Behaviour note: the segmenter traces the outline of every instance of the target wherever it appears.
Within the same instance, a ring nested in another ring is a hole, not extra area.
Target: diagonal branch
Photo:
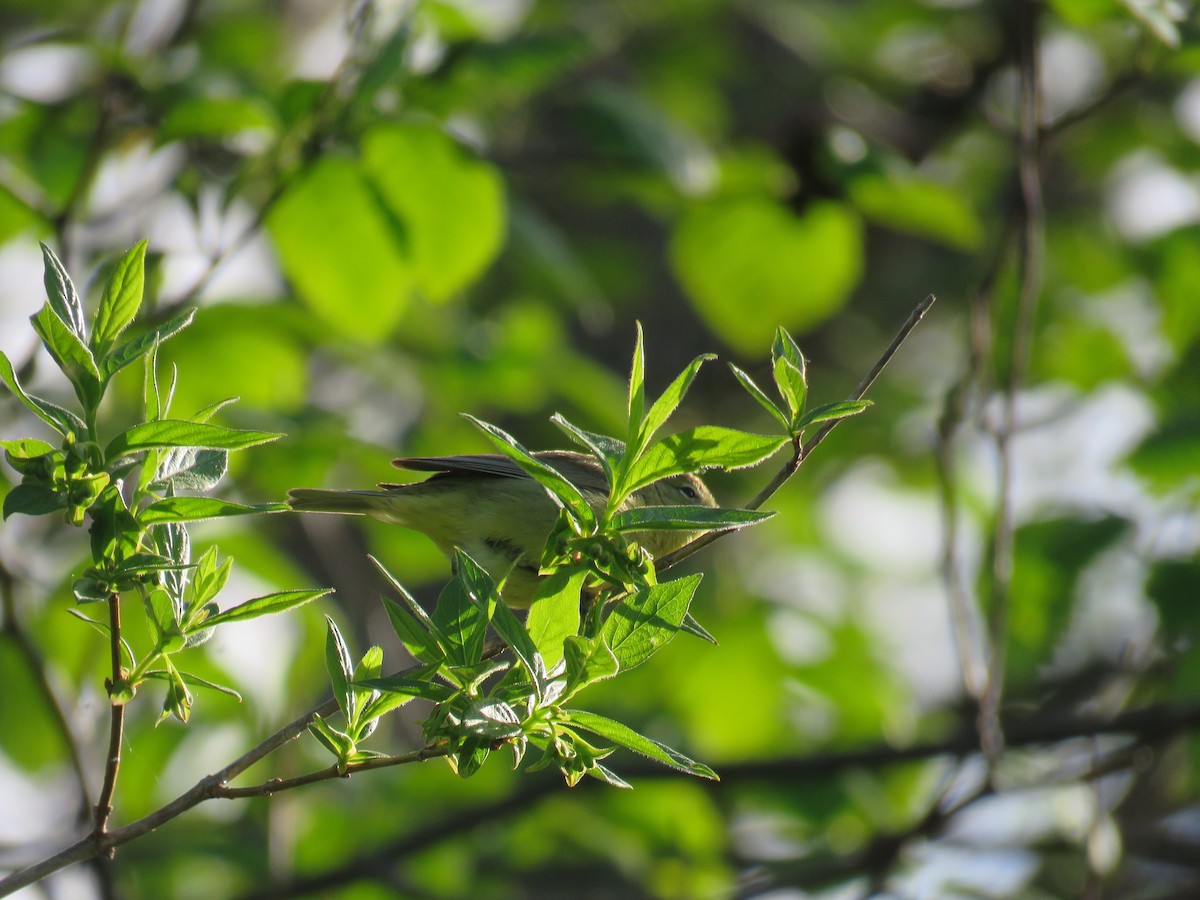
[[[337,769],[327,770],[276,783],[270,782],[250,788],[229,788],[228,783],[264,758],[303,734],[317,717],[332,715],[339,709],[336,699],[330,698],[316,708],[305,713],[274,733],[223,768],[203,778],[181,795],[143,818],[122,827],[93,833],[56,854],[0,880],[0,897],[37,882],[51,874],[77,862],[110,852],[115,848],[154,830],[203,802],[221,797],[262,796],[339,776]],[[444,755],[439,748],[424,748],[402,757],[386,757],[379,760],[368,760],[350,767],[351,772],[416,761]],[[412,667],[397,674],[414,672],[419,667]]]
[[[798,439],[793,442],[794,452],[792,457],[775,475],[771,480],[744,508],[751,510],[757,510],[778,491],[798,470],[808,456],[842,420],[838,419],[825,423],[808,442],[802,442]],[[934,295],[930,294],[925,297],[912,311],[887,348],[849,396],[847,401],[857,401],[863,397],[912,331],[919,323],[935,301]],[[656,560],[656,568],[661,570],[673,566],[730,532],[707,532],[683,547]]]

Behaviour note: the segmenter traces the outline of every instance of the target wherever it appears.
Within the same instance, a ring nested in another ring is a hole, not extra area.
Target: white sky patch
[[[57,103],[77,93],[95,71],[95,60],[85,48],[70,45],[45,43],[28,46],[6,52],[0,62],[0,89],[26,99],[43,104]]]
[[[350,36],[347,30],[345,12],[342,4],[329,4],[325,15],[313,22],[306,28],[304,23],[293,23],[293,28],[299,29],[290,42],[294,49],[291,64],[291,73],[294,78],[305,80],[325,81],[333,77],[350,49]]]
[[[89,215],[102,216],[118,212],[157,197],[172,183],[186,162],[186,155],[182,147],[172,144],[157,148],[151,139],[134,142],[125,142],[104,157],[93,180],[89,198]]]
[[[1102,92],[1106,79],[1104,64],[1094,45],[1078,33],[1071,31],[1057,31],[1045,36],[1040,47],[1041,83],[1044,120],[1051,122],[1088,104]]]
[[[301,630],[289,615],[269,615],[217,628],[205,648],[211,658],[228,672],[235,673],[239,692],[265,709],[285,708],[290,695],[289,671],[301,639]],[[226,609],[275,590],[272,586],[235,569],[217,599],[220,608]]]
[[[893,577],[926,573],[936,566],[941,547],[940,536],[940,518],[935,497],[927,492],[903,489],[890,467],[879,461],[867,461],[850,470],[823,495],[819,508],[823,529],[837,549],[853,560],[874,569],[887,572]]]
[[[1166,164],[1158,155],[1148,150],[1138,150],[1116,164],[1111,175],[1106,197],[1107,214],[1119,232],[1130,241],[1146,241],[1200,220],[1200,187],[1195,179]]]
[[[226,205],[224,193],[214,189],[201,191],[196,210],[177,193],[164,194],[155,205],[150,233],[155,235],[153,249],[165,252],[161,293],[165,299],[183,296],[210,270],[213,258],[224,255],[201,293],[204,299],[236,298],[242,301],[279,296],[283,285],[273,250],[261,228],[247,235],[257,213],[244,200],[236,199]]]
[[[1188,82],[1177,98],[1173,110],[1177,122],[1184,133],[1194,142],[1200,143],[1200,78],[1195,78]]]

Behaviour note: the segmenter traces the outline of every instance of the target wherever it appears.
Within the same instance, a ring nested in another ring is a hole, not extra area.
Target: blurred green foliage
[[[1017,3],[806,0],[267,2],[0,0],[0,322],[0,344],[25,382],[65,404],[71,389],[52,378],[23,321],[40,307],[38,239],[56,247],[93,310],[113,259],[147,235],[148,314],[157,323],[194,304],[197,320],[159,353],[181,371],[176,406],[185,416],[235,394],[224,424],[287,433],[287,440],[234,460],[222,496],[245,503],[279,500],[291,486],[365,487],[395,478],[390,458],[488,450],[461,411],[498,423],[532,449],[563,445],[551,412],[604,434],[619,429],[634,319],[644,322],[653,394],[696,353],[714,351],[766,385],[775,327],[789,327],[808,358],[817,405],[847,396],[922,295],[941,300],[871,393],[876,407],[840,428],[769,505],[779,514],[758,533],[728,537],[686,565],[708,573],[693,608],[720,646],[680,639],[617,687],[597,686],[595,707],[704,758],[726,779],[715,787],[653,777],[618,757],[637,789],[608,795],[511,774],[495,759],[468,783],[433,765],[370,773],[274,798],[198,809],[119,851],[113,870],[122,896],[393,896],[658,896],[748,895],[777,888],[976,895],[1127,896],[1160,877],[1183,896],[1199,880],[1196,834],[1163,836],[1198,810],[1196,741],[1183,728],[1095,741],[1101,774],[1091,779],[1069,743],[1011,752],[994,782],[1018,810],[979,807],[982,832],[941,842],[929,809],[972,775],[934,752],[917,761],[804,768],[823,753],[920,748],[972,730],[941,580],[937,424],[947,393],[974,357],[996,368],[959,417],[952,453],[965,589],[985,608],[993,578],[995,389],[1010,356],[1020,271],[1011,247],[1021,220],[1015,145]],[[1013,727],[1198,700],[1200,428],[1200,53],[1194,3],[1055,0],[1040,7],[1046,257],[1015,451],[1015,548],[1006,660]],[[379,642],[397,659],[368,552],[431,603],[448,570],[424,538],[374,523],[278,516],[197,530],[195,555],[217,541],[245,573],[222,603],[301,584],[337,587],[337,599],[196,652],[196,674],[239,687],[245,702],[211,697],[185,730],[144,710],[131,715],[117,821],[147,814],[326,696],[323,613],[332,612],[357,647]],[[0,535],[0,746],[4,774],[67,797],[67,754],[17,635],[37,646],[93,773],[103,754],[103,642],[65,612],[89,551],[44,518],[9,521]],[[775,425],[726,371],[704,371],[678,418],[766,432]],[[298,742],[247,777],[285,777],[321,764],[320,747]],[[141,377],[120,374],[103,412],[117,422],[139,420]],[[712,479],[727,506],[751,497],[768,477],[759,470]],[[0,401],[3,438],[25,437],[31,416],[6,394]],[[1028,852],[984,883],[971,873],[999,847]],[[414,747],[421,730],[408,712],[380,744]],[[950,845],[968,861],[947,871],[936,855]],[[1034,820],[1047,832],[1014,835],[1013,822]]]

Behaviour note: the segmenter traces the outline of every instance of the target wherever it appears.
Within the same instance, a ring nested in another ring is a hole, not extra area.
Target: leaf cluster
[[[784,426],[782,435],[761,435],[705,424],[664,437],[657,436],[683,399],[708,355],[696,357],[652,403],[646,400],[643,338],[639,327],[632,361],[623,439],[589,432],[556,414],[551,421],[595,459],[610,486],[606,500],[598,502],[500,428],[468,416],[498,450],[539,483],[561,512],[541,558],[540,581],[524,622],[500,600],[506,573],[489,573],[460,548],[455,551],[452,577],[429,614],[377,560],[399,599],[381,598],[395,632],[420,666],[400,674],[382,678],[381,652],[373,646],[356,665],[336,624],[329,620],[327,663],[344,726],[319,718],[309,728],[343,768],[370,757],[358,744],[374,731],[380,716],[417,698],[434,704],[423,728],[427,746],[439,749],[460,776],[474,775],[493,752],[507,748],[516,767],[528,758],[528,770],[555,767],[571,786],[588,775],[618,787],[629,785],[604,762],[620,746],[689,774],[715,779],[712,769],[611,719],[571,705],[585,688],[642,665],[682,631],[712,640],[689,610],[702,576],[697,574],[660,582],[653,558],[637,540],[650,531],[673,530],[696,534],[737,529],[766,520],[772,513],[694,505],[641,505],[629,502],[636,492],[665,478],[715,469],[727,470],[760,464],[814,423],[834,420],[861,411],[867,403],[839,404],[805,412],[806,378],[803,356],[783,329],[773,350],[776,382],[785,405],[778,408],[737,368],[735,374]],[[487,644],[489,629],[499,636],[500,645]]]
[[[109,691],[113,704],[126,704],[148,678],[168,684],[162,713],[187,722],[192,704],[191,687],[208,687],[236,696],[234,691],[177,668],[176,654],[205,642],[219,625],[289,609],[328,593],[322,590],[276,592],[221,611],[214,601],[228,579],[232,560],[221,560],[215,547],[193,561],[187,522],[282,509],[282,504],[248,505],[196,494],[213,489],[226,473],[229,453],[278,439],[279,434],[225,427],[209,420],[231,401],[215,404],[187,418],[171,418],[176,372],[167,386],[160,386],[157,359],[159,346],[191,324],[194,310],[187,310],[150,329],[123,338],[141,308],[144,292],[146,241],[140,241],[113,266],[90,324],[80,295],[55,252],[43,244],[47,303],[30,319],[45,348],[71,384],[79,406],[72,410],[28,393],[20,383],[12,362],[0,352],[0,376],[15,396],[58,435],[57,445],[33,438],[0,441],[7,461],[22,478],[4,497],[3,516],[61,514],[69,525],[89,528],[91,561],[72,585],[76,604],[119,603],[126,594],[140,598],[149,645],[139,654],[125,633],[113,633],[109,617],[94,619],[77,607],[70,610],[118,646],[121,665],[110,680]],[[142,420],[111,436],[98,425],[101,405],[116,373],[139,361],[144,367]]]

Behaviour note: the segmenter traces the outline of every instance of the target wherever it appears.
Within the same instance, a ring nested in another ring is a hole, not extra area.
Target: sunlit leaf
[[[842,204],[822,200],[812,204],[798,217],[779,202],[761,196],[712,201],[687,212],[676,229],[670,248],[671,265],[696,309],[714,334],[740,351],[752,355],[760,354],[780,325],[797,332],[812,328],[842,308],[862,272],[862,227],[856,215]]]

